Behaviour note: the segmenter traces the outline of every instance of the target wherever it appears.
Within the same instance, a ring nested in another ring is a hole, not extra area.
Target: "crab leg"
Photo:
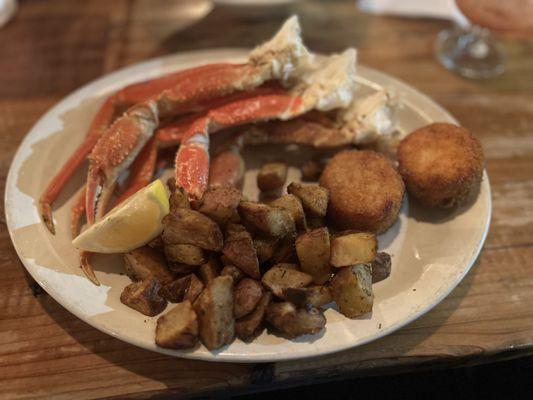
[[[252,98],[240,100],[212,109],[204,116],[197,119],[183,136],[181,145],[176,156],[176,184],[184,189],[191,199],[197,199],[201,198],[207,186],[209,173],[209,156],[208,152],[209,142],[209,134],[225,128],[241,125],[253,122],[265,121],[277,118],[287,118],[298,115],[304,110],[300,98],[285,93],[261,95]]]
[[[105,213],[106,207],[117,178],[121,172],[128,168],[157,128],[160,119],[169,117],[207,107],[212,100],[235,92],[251,90],[270,80],[281,80],[286,83],[298,69],[299,65],[307,63],[310,56],[306,48],[302,44],[299,25],[296,17],[291,17],[282,27],[273,39],[251,52],[247,63],[243,64],[229,65],[215,71],[203,70],[178,83],[146,101],[137,105],[115,121],[101,138],[89,156],[90,162],[87,183],[86,207],[87,221],[91,224]]]
[[[106,99],[94,117],[84,140],[58,172],[52,179],[41,196],[39,202],[40,212],[44,222],[51,233],[56,234],[52,216],[52,205],[65,185],[77,169],[81,166],[100,138],[107,130],[117,113],[137,103],[145,101],[170,87],[199,73],[222,71],[229,68],[232,64],[220,63],[202,66],[174,73],[155,79],[130,85],[124,88]]]
[[[129,180],[127,189],[120,195],[115,204],[119,204],[144,187],[151,181],[155,171],[157,158],[157,147],[156,138],[154,137],[147,143],[132,165],[131,171],[131,175]]]

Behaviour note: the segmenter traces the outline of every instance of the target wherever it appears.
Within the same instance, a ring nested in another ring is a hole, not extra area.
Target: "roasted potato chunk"
[[[194,274],[190,274],[165,285],[159,290],[159,295],[170,302],[177,303],[187,300],[194,302],[204,288],[204,285]]]
[[[199,273],[201,278],[205,285],[207,285],[214,279],[219,276],[222,269],[222,267],[218,260],[214,257],[211,257],[206,263],[202,264],[199,268]]]
[[[313,280],[311,276],[307,273],[280,265],[276,265],[268,270],[262,277],[261,282],[278,297],[283,298],[284,290],[288,288],[300,288],[309,285]]]
[[[230,343],[234,339],[235,329],[233,312],[234,308],[233,293],[233,279],[228,276],[220,276],[212,280],[193,305],[198,317],[200,338],[205,346],[211,350],[219,348]]]
[[[206,262],[206,256],[204,252],[200,247],[188,244],[169,244],[164,246],[165,257],[170,261],[184,264],[197,266],[202,264]]]
[[[295,223],[296,227],[300,230],[306,230],[307,228],[306,218],[302,204],[299,198],[291,194],[287,194],[278,198],[271,202],[269,206],[281,208],[287,210],[291,215]]]
[[[233,278],[234,284],[237,284],[241,279],[245,277],[244,273],[238,268],[236,266],[232,265],[228,265],[224,266],[220,274],[222,276],[230,276]]]
[[[152,277],[152,278],[138,282],[134,282],[126,286],[121,294],[120,299],[123,304],[147,316],[155,316],[164,310],[167,305],[167,301],[161,297],[158,293],[161,288],[160,282],[156,279]]]
[[[288,187],[287,190],[289,194],[293,194],[301,200],[304,210],[311,217],[324,217],[326,216],[329,199],[329,190],[316,184],[305,184],[292,182]]]
[[[252,229],[273,237],[281,237],[295,231],[295,224],[290,213],[284,209],[271,207],[265,204],[247,201],[242,201],[239,206],[239,214],[244,224],[245,225],[251,227]]]
[[[298,307],[305,308],[309,306],[313,306],[318,308],[333,301],[329,288],[325,286],[309,286],[311,287],[299,288],[290,288],[284,289],[283,294],[284,298]]]
[[[275,190],[281,188],[284,184],[286,180],[287,176],[287,164],[280,162],[274,162],[272,163],[267,163],[263,165],[258,173],[257,178],[257,185],[261,191],[270,191]]]
[[[325,218],[315,217],[310,217],[312,218],[307,218],[307,225],[308,229],[312,230],[315,229],[325,227],[327,226],[326,220]]]
[[[186,209],[190,209],[190,206],[189,201],[187,195],[182,188],[176,188],[172,193],[169,198],[170,210],[171,213],[180,208]]]
[[[272,297],[272,292],[264,291],[257,305],[253,311],[247,315],[235,321],[235,330],[237,337],[244,341],[249,341],[258,334],[261,328],[267,308],[271,301]]]
[[[197,271],[198,270],[198,266],[194,266],[185,264],[173,263],[169,263],[169,268],[176,277],[182,277],[189,274]]]
[[[271,259],[275,252],[277,247],[278,242],[278,238],[267,238],[257,237],[253,239],[253,244],[256,251],[259,262],[261,264]]]
[[[243,278],[236,286],[234,292],[234,316],[238,319],[248,314],[254,310],[262,296],[263,290],[262,285],[258,281],[248,278]]]
[[[164,243],[161,237],[162,236],[158,236],[155,238],[147,244],[150,247],[156,250],[163,250]]]
[[[315,283],[322,284],[328,280],[331,273],[330,258],[330,240],[329,233],[327,228],[319,228],[297,236],[295,244],[298,257],[302,270],[312,276]]]
[[[391,256],[385,252],[377,253],[375,259],[371,262],[372,279],[372,283],[376,283],[381,281],[385,279],[390,275],[391,271]]]
[[[194,347],[197,343],[198,339],[198,323],[197,316],[189,300],[177,304],[168,312],[158,318],[156,328],[155,341],[158,346],[173,349],[185,349]]]
[[[369,263],[375,258],[377,250],[377,241],[376,237],[373,233],[362,232],[341,234],[331,239],[331,265],[338,267],[343,267],[363,263]]]
[[[143,246],[124,254],[124,266],[127,276],[133,281],[146,280],[153,276],[159,280],[162,284],[173,280],[174,276],[169,269],[164,258],[161,253],[148,246]]]
[[[301,168],[301,177],[302,181],[310,181],[317,182],[324,168],[324,164],[318,161],[312,160],[305,163]]]
[[[219,227],[213,220],[199,212],[193,210],[178,208],[164,217],[163,222],[164,227],[162,237],[165,244],[187,244],[197,246],[205,250],[220,251],[223,245],[223,237]]]
[[[279,331],[288,338],[294,338],[306,334],[314,334],[320,332],[325,326],[326,320],[323,314],[319,309],[312,307],[308,309],[298,308],[293,304],[289,302],[284,302],[280,303],[272,303],[268,306],[266,314],[266,320]]]
[[[243,230],[241,231],[233,230],[228,232],[223,250],[223,254],[226,261],[242,270],[245,274],[255,279],[259,279],[260,275],[259,264],[256,251],[254,247],[251,235],[247,231]]]
[[[272,256],[269,261],[273,265],[281,263],[288,263],[297,262],[297,258],[295,249],[294,238],[292,235],[288,235],[280,241],[276,247]]]
[[[238,206],[242,196],[242,192],[236,188],[228,186],[217,186],[215,187],[209,187],[206,191],[203,197],[197,206],[197,211],[201,212],[209,217],[220,225],[225,226],[230,220],[236,216]]]
[[[371,266],[367,264],[358,264],[350,267],[343,268],[336,274],[331,283],[330,289],[333,298],[339,307],[340,312],[344,315],[350,318],[354,318],[372,311],[373,301]]]

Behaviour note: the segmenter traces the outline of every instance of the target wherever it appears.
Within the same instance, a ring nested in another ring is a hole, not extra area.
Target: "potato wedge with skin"
[[[304,210],[311,217],[324,217],[326,216],[329,199],[329,190],[316,184],[305,184],[292,182],[288,187],[287,190],[289,194],[293,194],[301,200]]]
[[[322,284],[328,280],[331,274],[330,257],[330,240],[328,228],[319,228],[297,236],[295,244],[296,250],[302,271],[306,272],[313,277],[313,281],[318,284]]]
[[[376,283],[381,281],[385,279],[390,275],[391,271],[391,256],[385,252],[381,252],[376,254],[376,256],[371,264],[372,278],[372,283]]]
[[[233,278],[234,284],[237,284],[241,279],[245,277],[245,275],[240,269],[233,265],[225,265],[222,270],[220,274],[222,276],[230,276]]]
[[[238,189],[230,186],[218,186],[214,187],[209,187],[202,198],[197,205],[196,210],[209,217],[220,225],[225,226],[237,213],[237,208],[240,202],[243,193]]]
[[[197,246],[205,250],[220,251],[223,245],[223,237],[219,227],[213,220],[199,212],[193,210],[178,208],[163,218],[163,231],[162,235],[163,241],[167,244],[187,244]]]
[[[323,286],[309,286],[311,287],[299,288],[290,288],[284,289],[283,294],[284,298],[298,307],[304,308],[308,306],[321,307],[333,301],[333,299],[329,287]]]
[[[158,294],[169,302],[178,303],[187,300],[194,302],[204,288],[204,284],[194,274],[190,274],[165,285],[159,290]]]
[[[146,245],[156,250],[163,250],[164,243],[161,237],[162,236],[158,236],[155,238]]]
[[[248,278],[243,278],[236,286],[234,292],[234,316],[238,319],[248,314],[254,310],[262,296],[263,290],[261,283],[255,280]]]
[[[152,277],[152,278],[142,281],[132,283],[126,286],[123,290],[120,297],[121,302],[127,306],[147,316],[154,316],[162,312],[167,307],[167,301],[161,297],[158,293],[161,288],[160,282],[156,279]]]
[[[169,198],[170,211],[171,213],[175,211],[176,209],[181,208],[186,209],[190,209],[190,206],[189,201],[187,195],[182,188],[176,188],[176,190],[172,192],[172,193]]]
[[[264,291],[261,298],[253,311],[247,315],[235,321],[235,331],[238,338],[246,342],[249,341],[259,333],[262,327],[267,308],[272,299],[272,293],[268,291]]]
[[[133,281],[146,280],[153,276],[157,278],[162,283],[170,282],[175,279],[174,276],[167,266],[165,259],[160,252],[148,246],[143,246],[124,254],[124,266],[127,276]]]
[[[315,217],[310,217],[312,218],[307,218],[307,228],[311,230],[327,226],[327,223],[325,218]]]
[[[292,263],[298,261],[296,256],[295,243],[294,244],[295,239],[292,235],[288,235],[280,240],[272,256],[269,261],[273,265],[281,263]]]
[[[325,327],[326,321],[322,311],[313,307],[306,309],[298,308],[293,304],[289,302],[283,302],[281,303],[272,303],[268,306],[266,314],[266,320],[275,328],[288,338],[294,338],[306,334],[315,334],[319,332]]]
[[[216,349],[228,344],[233,340],[235,333],[234,315],[233,314],[234,307],[233,292],[233,279],[228,276],[220,276],[212,280],[193,305],[198,317],[199,325],[199,333],[203,344],[210,350]]]
[[[354,318],[372,311],[374,295],[372,289],[372,277],[370,264],[358,264],[353,266],[342,268],[334,277],[331,283],[330,288],[333,298],[339,307],[340,312],[344,315],[350,318]]]
[[[200,266],[198,270],[201,278],[204,284],[207,285],[214,279],[219,276],[222,269],[222,267],[218,260],[213,256],[205,263]]]
[[[246,231],[229,231],[223,249],[224,261],[236,266],[247,275],[255,279],[259,279],[260,275],[259,264],[256,251],[254,247],[251,235]]]
[[[262,191],[270,191],[275,190],[281,188],[284,184],[286,180],[287,176],[287,164],[280,162],[275,162],[271,163],[267,163],[263,165],[258,173],[257,178],[257,184],[258,188]]]
[[[253,239],[253,244],[256,251],[259,262],[261,264],[267,261],[272,258],[276,250],[278,242],[278,238],[267,238],[257,237]]]
[[[172,263],[169,263],[169,268],[172,273],[177,277],[182,277],[195,272],[198,270],[198,266],[194,266],[185,264],[174,263],[170,262]]]
[[[324,163],[314,160],[312,160],[305,163],[301,168],[301,177],[302,181],[308,181],[317,182],[324,168]]]
[[[261,280],[262,284],[270,290],[279,298],[283,298],[284,290],[288,288],[299,288],[307,286],[313,281],[312,277],[308,274],[295,269],[284,267],[285,266],[276,265],[268,270],[263,276]]]
[[[194,347],[198,341],[198,322],[196,313],[193,308],[190,301],[186,300],[178,304],[168,312],[158,318],[156,328],[155,341],[158,346],[171,349],[185,349]]]
[[[170,261],[184,264],[197,266],[205,263],[207,259],[204,250],[197,246],[186,244],[168,244],[164,246],[164,251],[166,259]]]
[[[287,210],[291,215],[295,223],[296,227],[300,230],[306,230],[307,228],[306,218],[302,204],[299,198],[291,194],[287,194],[280,197],[269,203],[270,206],[274,207],[278,207]]]
[[[343,267],[363,263],[369,263],[375,258],[377,250],[377,237],[372,233],[362,232],[339,234],[331,239],[331,265],[338,267]]]
[[[272,237],[282,237],[290,233],[295,231],[295,224],[290,213],[284,209],[271,207],[265,204],[247,201],[242,201],[239,206],[239,214],[245,226],[251,227],[252,229]]]

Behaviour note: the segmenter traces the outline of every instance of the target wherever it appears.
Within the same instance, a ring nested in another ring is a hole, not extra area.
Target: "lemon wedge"
[[[156,180],[130,197],[124,202],[113,209],[100,221],[91,226],[74,239],[72,243],[77,249],[99,253],[120,253],[127,252],[148,243],[162,232],[162,218],[169,213],[169,195],[161,180]]]

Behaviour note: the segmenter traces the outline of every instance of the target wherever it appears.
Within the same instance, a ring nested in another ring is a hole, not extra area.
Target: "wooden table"
[[[36,287],[30,289],[7,232],[2,208],[0,238],[0,398],[86,398],[124,396],[143,398],[156,394],[254,391],[350,376],[389,373],[429,367],[465,365],[533,354],[533,133],[533,40],[505,40],[508,56],[507,73],[489,81],[467,81],[443,69],[433,58],[433,42],[438,31],[448,25],[444,22],[375,17],[357,13],[352,1],[305,1],[287,8],[260,11],[213,7],[207,2],[190,0],[118,1],[22,1],[16,18],[0,32],[0,183],[3,187],[10,162],[23,136],[44,112],[72,90],[110,71],[148,58],[186,50],[226,46],[249,47],[270,36],[289,13],[297,12],[301,16],[307,44],[314,50],[328,52],[357,45],[361,62],[397,77],[433,97],[481,139],[488,159],[487,166],[492,185],[494,211],[491,229],[485,247],[472,270],[462,283],[434,310],[394,334],[359,348],[316,359],[263,365],[209,363],[181,360],[138,349],[97,331],[74,317]]]

